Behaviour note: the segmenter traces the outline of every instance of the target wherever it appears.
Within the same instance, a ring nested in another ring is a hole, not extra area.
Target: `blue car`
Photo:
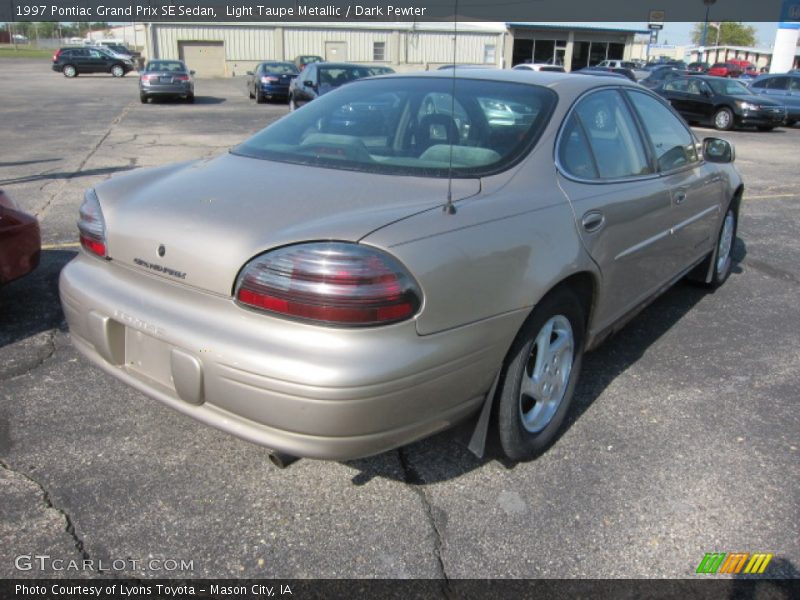
[[[292,62],[276,61],[267,61],[259,64],[254,71],[247,71],[247,82],[249,97],[259,103],[263,103],[269,100],[277,99],[284,100],[288,99],[290,82],[300,73]]]
[[[767,74],[757,77],[749,86],[753,92],[766,96],[785,105],[787,110],[786,125],[791,126],[800,120],[800,72],[784,74]]]

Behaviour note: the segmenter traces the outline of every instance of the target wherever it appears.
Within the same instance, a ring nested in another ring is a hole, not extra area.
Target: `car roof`
[[[645,89],[624,76],[616,77],[588,77],[584,75],[544,71],[535,71],[524,69],[453,69],[446,71],[425,71],[413,73],[405,73],[386,76],[382,79],[393,78],[405,78],[414,77],[465,80],[483,80],[544,86],[566,94],[579,94],[586,90],[610,85],[621,86],[629,86],[636,89]]]

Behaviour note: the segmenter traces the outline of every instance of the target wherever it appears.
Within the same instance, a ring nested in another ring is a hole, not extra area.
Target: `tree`
[[[709,23],[706,42],[706,46],[722,45],[737,46],[754,46],[756,42],[755,28],[740,22],[723,22],[717,23],[719,30]],[[702,41],[703,23],[696,23],[692,33],[692,39],[695,45],[700,45]],[[717,43],[717,36],[719,32],[719,40]]]

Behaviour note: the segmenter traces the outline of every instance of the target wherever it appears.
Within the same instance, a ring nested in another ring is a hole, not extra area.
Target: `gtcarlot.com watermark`
[[[91,571],[102,572],[125,571],[140,571],[179,572],[194,571],[194,560],[159,558],[135,559],[129,558],[108,560],[96,559],[68,559],[54,558],[46,554],[23,554],[15,557],[14,564],[15,568],[20,571],[71,572]]]

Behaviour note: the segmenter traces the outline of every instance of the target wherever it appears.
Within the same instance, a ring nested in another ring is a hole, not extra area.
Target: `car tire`
[[[125,75],[125,71],[123,67],[120,65],[113,65],[110,71],[113,77],[118,78],[122,77]]]
[[[787,127],[791,127],[795,125],[797,122],[797,120],[793,119],[787,119],[786,121],[786,125]]]
[[[294,112],[297,108],[294,98],[291,94],[288,100],[288,104],[289,110],[290,112]]]
[[[721,107],[714,113],[713,122],[715,129],[723,131],[727,131],[732,129],[734,125],[734,115],[730,108],[726,107]]]
[[[63,75],[68,78],[75,78],[78,74],[76,67],[72,65],[65,65],[62,70]]]
[[[142,104],[146,104],[148,102],[148,98],[146,95],[142,94],[140,94],[140,101]]]
[[[195,102],[195,97],[193,93],[189,94],[188,94],[185,99],[186,103],[190,103],[191,104]]]
[[[256,103],[261,104],[265,103],[266,102],[266,98],[260,90],[256,90],[255,97]]]
[[[723,285],[730,275],[733,260],[732,255],[738,227],[738,212],[736,208],[732,203],[727,210],[719,231],[717,238],[717,245],[715,251],[710,258],[714,260],[711,280],[708,282],[707,287],[715,289]]]
[[[585,316],[582,304],[574,293],[566,288],[559,288],[542,299],[523,325],[509,352],[500,380],[495,407],[495,416],[500,446],[510,460],[523,460],[533,458],[547,448],[560,428],[569,409],[581,367],[585,334]]]

